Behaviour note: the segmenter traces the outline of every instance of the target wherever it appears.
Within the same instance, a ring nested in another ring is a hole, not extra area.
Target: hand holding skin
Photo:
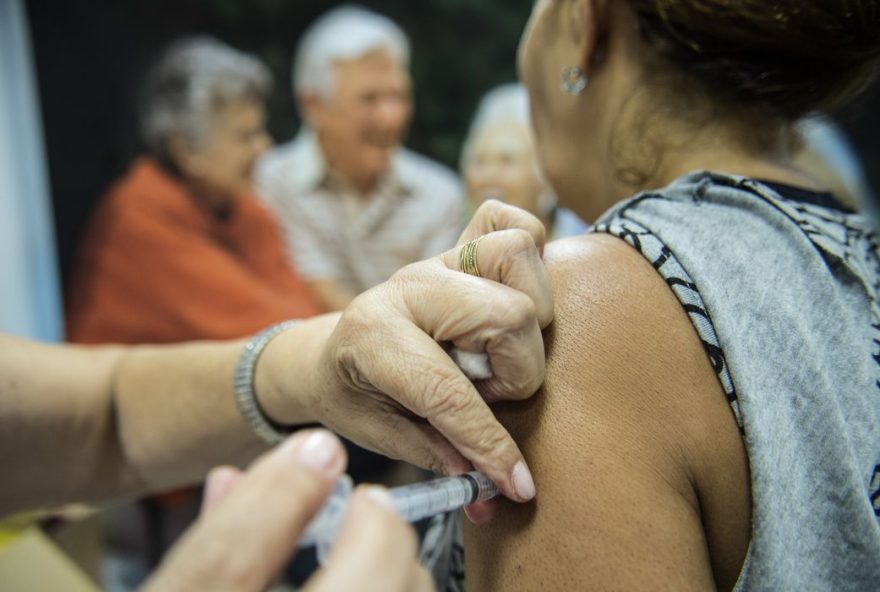
[[[318,354],[311,405],[315,417],[355,441],[387,455],[450,474],[464,473],[474,465],[493,479],[507,496],[523,502],[534,496],[534,486],[519,449],[488,408],[487,401],[527,398],[539,388],[544,376],[544,352],[541,331],[552,319],[552,295],[540,254],[544,241],[543,225],[528,214],[497,202],[486,202],[464,234],[459,245],[485,234],[478,251],[481,278],[458,272],[458,247],[434,259],[408,266],[384,284],[358,297],[349,305]],[[310,520],[322,505],[345,466],[344,449],[326,431],[302,431],[256,462],[246,475],[229,466],[213,470],[206,485],[204,515],[171,554],[148,586],[148,590],[206,589],[264,590],[283,567]],[[416,561],[416,539],[379,488],[359,488],[352,499],[338,542],[326,567],[313,577],[306,589],[313,592],[342,589],[431,590],[433,585],[427,573]],[[494,376],[473,386],[439,344],[449,343],[465,351],[488,353]],[[301,346],[294,331],[270,344],[276,359],[284,359],[286,336],[292,349]],[[491,503],[472,506],[471,515],[482,521],[491,514]],[[268,360],[276,379],[295,379]]]
[[[544,354],[541,330],[552,321],[552,295],[541,257],[545,234],[540,221],[523,211],[492,200],[483,205],[462,237],[460,244],[479,236],[478,263],[482,278],[459,272],[459,246],[438,257],[403,268],[387,282],[359,296],[345,310],[314,362],[317,368],[309,385],[311,414],[324,425],[366,447],[393,458],[402,459],[441,473],[457,474],[476,468],[491,478],[508,498],[526,502],[535,495],[534,483],[516,443],[496,419],[486,402],[526,399],[537,391],[544,377]],[[487,352],[494,377],[472,385],[443,348],[453,345],[467,352]],[[283,350],[298,351],[292,335],[282,334],[267,347],[265,356],[284,356]],[[275,380],[297,380],[275,365]]]
[[[309,430],[300,432],[272,451],[259,458],[246,473],[231,467],[213,469],[207,481],[202,516],[174,548],[146,586],[148,592],[184,590],[259,591],[267,589],[289,560],[308,524],[323,504],[346,465],[345,453],[339,441],[326,430]],[[417,562],[417,540],[414,532],[394,510],[390,497],[383,488],[357,487],[353,495],[336,544],[326,565],[313,576],[305,588],[306,592],[341,590],[388,591],[433,591],[430,575]]]

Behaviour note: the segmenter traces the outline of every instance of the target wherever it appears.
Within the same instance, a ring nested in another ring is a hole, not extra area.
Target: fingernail
[[[528,501],[534,498],[536,494],[536,488],[531,474],[527,466],[523,460],[516,464],[512,474],[512,479],[515,491],[521,501]]]
[[[386,488],[379,486],[366,486],[359,488],[363,496],[378,505],[394,511],[394,512],[398,512],[392,497]]]
[[[222,487],[222,476],[218,475],[218,469],[214,469],[209,472],[203,490],[202,504],[206,505],[218,497],[218,494]]]
[[[334,464],[340,453],[340,446],[338,440],[331,434],[324,430],[315,430],[310,433],[294,437],[286,443],[294,459],[303,466],[317,472],[332,476]]]
[[[213,505],[222,498],[228,487],[233,475],[228,467],[218,467],[210,471],[206,480],[203,493],[202,504],[202,511]]]

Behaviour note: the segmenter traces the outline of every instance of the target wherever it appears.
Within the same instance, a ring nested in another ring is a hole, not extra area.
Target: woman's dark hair
[[[712,97],[779,119],[793,121],[809,113],[832,109],[852,99],[872,81],[880,68],[880,0],[630,0],[644,40],[659,56],[698,83]]]

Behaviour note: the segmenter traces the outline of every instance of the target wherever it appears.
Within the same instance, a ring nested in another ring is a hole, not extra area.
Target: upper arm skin
[[[747,457],[735,420],[699,339],[680,303],[647,261],[625,243],[608,235],[589,235],[550,244],[545,253],[555,293],[555,319],[547,339],[547,372],[543,390],[527,401],[497,405],[496,412],[522,448],[534,476],[538,493],[534,502],[522,506],[505,501],[494,519],[486,526],[465,525],[466,570],[468,590],[656,589],[673,590],[729,588],[735,583],[750,537],[750,493]]]

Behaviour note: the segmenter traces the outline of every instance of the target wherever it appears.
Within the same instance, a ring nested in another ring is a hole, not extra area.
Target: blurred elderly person
[[[270,151],[261,162],[257,173],[260,195],[274,207],[286,231],[290,255],[324,309],[341,309],[357,294],[387,279],[402,266],[438,253],[453,245],[464,224],[465,208],[460,186],[451,171],[401,146],[413,112],[408,40],[402,30],[388,18],[358,7],[344,6],[325,14],[306,31],[296,51],[293,70],[294,92],[305,125],[294,140]]]
[[[541,172],[530,122],[529,101],[526,89],[520,84],[506,84],[491,90],[482,99],[472,123],[462,151],[461,168],[471,206],[475,211],[486,199],[497,199],[526,210],[540,219],[544,225],[550,239],[554,240],[583,233],[587,225],[571,211],[558,206],[556,195],[544,179]]]
[[[320,311],[311,294],[288,261],[279,227],[270,211],[252,196],[252,174],[257,157],[270,145],[265,128],[264,100],[272,84],[268,71],[260,62],[212,38],[198,37],[180,41],[169,48],[149,76],[140,129],[149,153],[137,159],[122,179],[113,186],[93,216],[73,271],[67,305],[68,339],[81,343],[160,343],[241,337],[286,319],[311,317]],[[113,511],[108,541],[114,551],[110,556],[121,580],[139,580],[195,515],[199,499],[191,492],[176,492],[144,503],[142,513],[124,507]],[[145,518],[143,526],[129,527]]]
[[[252,198],[252,175],[256,160],[271,143],[265,129],[264,99],[272,83],[267,69],[260,62],[213,39],[201,37],[181,41],[170,48],[150,75],[140,128],[148,150],[111,189],[91,221],[74,270],[68,302],[68,336],[74,342],[156,343],[240,337],[283,319],[309,317],[319,312],[311,293],[289,264],[277,222],[260,201]]]

